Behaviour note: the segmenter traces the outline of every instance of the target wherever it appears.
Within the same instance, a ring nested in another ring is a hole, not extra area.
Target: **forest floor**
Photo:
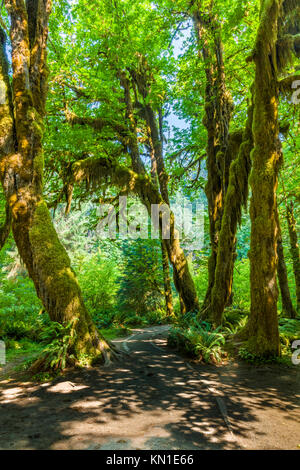
[[[189,362],[168,348],[166,339],[168,326],[133,330],[133,336],[115,341],[127,354],[122,361],[105,368],[95,368],[70,371],[49,383],[33,383],[19,374],[11,374],[7,378],[8,367],[0,372],[0,449],[95,449],[99,450],[144,449],[154,450],[239,449],[296,449],[300,447],[300,366],[288,367],[282,365],[252,366],[234,361],[222,366],[203,365]]]

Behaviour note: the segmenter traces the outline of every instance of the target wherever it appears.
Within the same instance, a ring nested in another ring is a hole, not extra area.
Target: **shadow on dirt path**
[[[96,368],[71,371],[51,383],[39,384],[21,382],[17,377],[1,381],[0,416],[0,449],[156,449],[160,450],[226,449],[296,449],[300,442],[300,421],[299,368],[268,367],[256,368],[235,364],[219,367],[195,365],[191,366],[166,346],[167,327],[163,326],[134,331],[130,338],[115,341],[128,353],[121,362],[106,368]]]

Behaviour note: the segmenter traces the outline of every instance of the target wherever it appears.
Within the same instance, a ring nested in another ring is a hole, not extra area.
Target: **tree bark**
[[[284,254],[281,229],[279,219],[279,215],[277,214],[278,233],[277,244],[278,265],[277,270],[278,279],[280,288],[282,303],[282,307],[283,313],[286,317],[291,318],[296,318],[296,314],[297,315],[292,303],[288,282],[288,278],[287,271]]]
[[[163,270],[164,288],[166,308],[166,312],[168,317],[170,318],[174,317],[173,301],[170,272],[168,252],[163,239],[162,239],[161,244],[162,260]]]
[[[164,241],[164,245],[167,251],[170,262],[173,268],[174,283],[180,297],[181,313],[185,313],[189,311],[195,311],[199,309],[199,303],[194,282],[189,269],[188,263],[179,241],[178,233],[175,228],[174,214],[170,211],[170,239]],[[160,140],[158,127],[154,112],[150,105],[145,105],[145,119],[149,129],[149,133],[151,140],[151,146],[153,150],[153,155],[155,159],[159,185],[162,198],[160,204],[163,203],[170,207],[167,182],[168,176],[165,169],[163,156],[162,143]],[[143,67],[148,66],[144,63],[141,63],[141,73],[131,72],[132,77],[135,82],[142,97],[146,99],[148,93],[147,84],[144,78],[143,71]],[[146,199],[141,195],[141,199],[145,204],[148,210],[151,217],[151,205],[157,203],[149,199],[149,193]],[[128,98],[127,99],[127,109],[129,109]],[[145,169],[142,173],[145,174]]]
[[[232,291],[233,274],[235,257],[236,235],[238,226],[241,222],[242,208],[247,206],[248,194],[248,180],[251,167],[251,160],[250,155],[253,145],[252,129],[253,113],[253,109],[250,105],[248,112],[248,118],[245,130],[243,136],[243,142],[240,146],[239,133],[238,133],[228,149],[233,155],[238,153],[237,158],[232,163],[230,167],[229,178],[229,184],[225,199],[223,216],[218,247],[217,262],[215,273],[215,279],[211,297],[210,316],[214,324],[217,326],[221,324],[225,307],[228,305]]]
[[[26,3],[19,0],[6,0],[5,4],[10,17],[11,25],[10,33],[12,54],[13,82],[11,93],[5,49],[4,33],[2,31],[0,73],[1,89],[5,90],[5,100],[0,106],[0,160],[1,180],[6,198],[12,214],[12,228],[17,247],[33,281],[38,295],[52,320],[64,324],[72,323],[71,336],[69,351],[78,359],[84,354],[94,358],[108,359],[110,352],[109,346],[98,332],[84,305],[79,285],[70,264],[69,258],[54,229],[49,212],[43,198],[43,153],[42,148],[43,122],[47,89],[47,78],[46,49],[48,30],[48,23],[51,7],[51,0],[33,0]]]
[[[248,339],[247,346],[248,350],[257,356],[266,357],[280,355],[280,348],[277,311],[278,291],[276,279],[277,269],[277,223],[276,218],[277,210],[276,191],[278,183],[278,173],[282,158],[281,146],[279,139],[278,107],[279,97],[277,70],[276,46],[282,1],[273,0],[269,1],[262,0],[260,18],[253,58],[256,68],[254,88],[254,107],[253,128],[254,148],[252,154],[252,171],[250,179],[252,193],[250,213],[252,225],[251,229],[250,266],[251,300],[251,307],[247,330]]]
[[[202,318],[206,319],[210,316],[211,296],[214,285],[219,240],[223,211],[224,200],[229,178],[229,169],[232,156],[226,150],[228,146],[229,128],[233,107],[232,98],[226,87],[226,82],[223,58],[223,47],[220,35],[219,26],[212,17],[211,12],[205,14],[198,9],[193,12],[193,19],[199,47],[199,55],[202,55],[205,65],[206,80],[205,103],[205,115],[203,122],[207,131],[207,158],[206,162],[207,182],[205,189],[208,203],[210,234],[211,252],[208,263],[208,285],[202,308]],[[214,47],[213,51],[209,43],[209,36],[211,36]],[[232,283],[232,278],[225,286],[229,287]]]
[[[163,266],[164,291],[165,296],[166,312],[168,317],[170,318],[174,317],[173,300],[171,284],[170,271],[168,252],[166,247],[165,242],[161,237],[162,268]],[[157,161],[156,163],[155,153],[152,142],[151,136],[149,134],[149,144],[151,163],[151,179],[154,186],[158,188]]]
[[[286,216],[288,225],[290,244],[290,249],[293,265],[293,270],[295,279],[296,289],[297,306],[297,310],[300,311],[300,263],[299,246],[297,233],[296,228],[296,221],[294,213],[294,208],[291,202],[287,207],[287,214]]]

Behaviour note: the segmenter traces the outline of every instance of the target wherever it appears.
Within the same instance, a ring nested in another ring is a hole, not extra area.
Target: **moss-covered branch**
[[[299,73],[297,74],[290,75],[279,81],[278,84],[280,92],[284,95],[287,95],[295,91],[295,88],[293,88],[293,83],[297,81],[300,81],[300,75]]]
[[[90,127],[96,131],[100,132],[104,130],[105,128],[110,129],[115,132],[117,137],[123,141],[129,142],[130,134],[128,128],[119,122],[112,119],[105,118],[101,118],[79,117],[69,111],[65,113],[66,117],[68,123],[73,126],[75,125],[86,126]]]
[[[103,183],[103,181],[110,184],[121,188],[123,192],[132,193],[137,194],[141,201],[146,207],[151,217],[151,205],[163,205],[164,202],[157,187],[153,183],[151,178],[146,175],[140,175],[129,169],[109,159],[103,158],[89,158],[75,163],[72,165],[73,181],[77,183],[87,180],[92,185],[96,188]],[[188,263],[180,244],[175,226],[174,214],[170,211],[170,239],[165,240],[165,245],[168,252],[169,259],[173,267],[175,286],[184,304],[184,311],[195,311],[199,307],[197,295],[194,283],[190,273]]]

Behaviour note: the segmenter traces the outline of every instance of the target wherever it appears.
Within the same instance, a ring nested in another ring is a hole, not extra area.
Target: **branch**
[[[72,182],[77,183],[84,181],[96,188],[100,185],[109,178],[111,185],[118,187],[126,194],[134,193],[138,195],[147,206],[150,211],[151,209],[151,204],[156,204],[161,205],[163,201],[158,189],[153,184],[150,178],[146,175],[140,175],[126,167],[122,166],[110,159],[102,157],[96,158],[91,157],[74,163],[71,168],[72,176]]]
[[[80,117],[74,114],[67,111],[65,113],[67,121],[70,125],[79,125],[83,126],[86,125],[92,128],[97,131],[101,131],[107,127],[111,129],[118,134],[122,141],[126,138],[129,139],[130,135],[127,127],[111,119],[104,118],[100,118]]]
[[[28,18],[25,3],[18,0],[5,0],[5,5],[9,15],[10,15],[10,34],[12,50],[12,65],[14,73],[18,78],[18,79],[14,81],[14,93],[15,97],[18,97],[18,109],[26,109],[27,112],[28,105],[22,106],[23,98],[28,100],[28,82],[30,62],[29,40],[28,31]],[[20,112],[19,115],[24,114]]]
[[[285,95],[291,92],[292,92],[293,88],[292,86],[294,82],[299,81],[300,81],[300,74],[296,74],[294,75],[290,75],[286,77],[278,82],[280,92]]]

